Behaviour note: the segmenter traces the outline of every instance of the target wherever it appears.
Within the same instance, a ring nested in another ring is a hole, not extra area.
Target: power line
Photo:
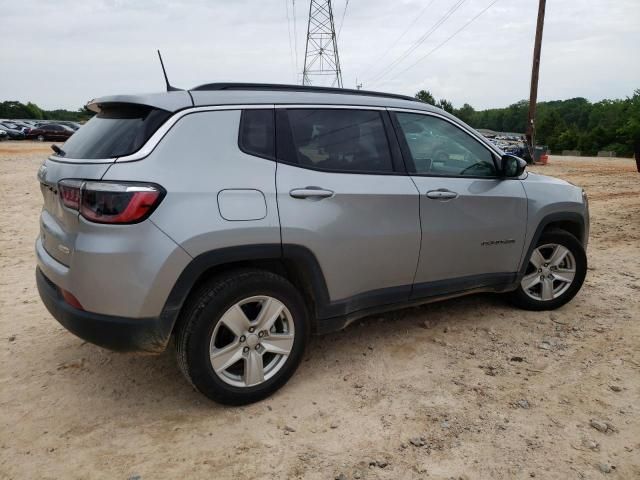
[[[341,32],[342,28],[346,14],[349,2],[349,0],[346,0],[346,1],[342,16],[338,31],[337,36],[339,39]]]
[[[378,61],[385,57],[398,43],[406,34],[411,28],[421,17],[426,11],[434,2],[436,0],[431,0],[418,14],[402,33],[382,54],[377,57],[377,61]],[[371,69],[375,64],[374,62],[364,69],[361,75],[366,75]]]
[[[292,0],[292,7],[294,30],[294,39],[295,59],[296,81],[297,84],[298,66],[298,59],[297,38],[297,26],[296,17],[295,4],[295,0]]]
[[[294,55],[291,36],[291,23],[289,13],[289,9],[288,0],[285,0],[285,5],[287,22],[288,30],[288,39],[291,58],[292,64],[293,69],[294,67],[294,83],[297,75],[297,69],[295,65],[296,60]]]
[[[373,83],[387,75],[392,69],[406,58],[431,36],[435,31],[451,17],[455,11],[459,9],[466,0],[458,0],[439,20],[408,49],[403,54],[381,71],[378,75],[374,76],[369,83]]]
[[[395,75],[386,82],[389,82],[393,80],[404,73],[412,68],[416,65],[421,62],[432,54],[447,43],[463,30],[477,19],[496,3],[500,0],[495,0],[491,3],[472,18],[460,28],[457,30],[450,36],[427,53],[421,57],[412,64],[407,67]]]

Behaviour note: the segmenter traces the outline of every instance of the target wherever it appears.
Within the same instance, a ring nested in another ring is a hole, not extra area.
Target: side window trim
[[[490,153],[496,172],[498,171],[497,159],[499,158],[499,153],[476,135],[444,116],[436,113],[424,111],[405,109],[390,108],[389,111],[400,147],[409,175],[427,177],[460,178],[487,179],[493,179],[502,178],[498,175],[490,176],[454,175],[427,173],[418,173],[412,155],[397,117],[397,113],[406,113],[434,117],[445,121],[465,134],[484,148]]]
[[[399,143],[388,112],[385,107],[371,106],[361,106],[322,104],[275,104],[276,134],[276,162],[310,170],[331,173],[370,175],[408,175]],[[372,171],[350,170],[319,168],[309,165],[299,163],[295,155],[295,148],[293,142],[293,135],[286,110],[294,109],[327,109],[350,110],[368,110],[379,111],[385,132],[392,162],[393,171]]]

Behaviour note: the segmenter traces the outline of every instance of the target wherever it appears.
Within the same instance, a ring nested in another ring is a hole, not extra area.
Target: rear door
[[[523,186],[518,179],[503,179],[498,176],[495,163],[496,154],[477,138],[457,124],[439,115],[395,111],[392,118],[413,180],[419,189],[422,232],[422,245],[413,294],[417,298],[443,293],[506,283],[513,280],[523,247],[527,214],[527,201]]]
[[[341,315],[365,308],[408,300],[417,264],[420,245],[419,202],[415,185],[403,169],[399,148],[395,139],[387,112],[379,108],[287,106],[276,108],[278,165],[276,178],[277,198],[281,224],[283,248],[293,245],[305,247],[316,256],[326,282],[331,304],[318,313],[322,316]]]

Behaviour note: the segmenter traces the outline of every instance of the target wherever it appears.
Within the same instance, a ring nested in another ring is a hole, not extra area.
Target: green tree
[[[459,118],[467,124],[471,124],[475,122],[476,112],[474,108],[470,104],[466,103],[459,109],[455,109],[453,113]]]
[[[449,101],[445,99],[440,99],[436,106],[437,106],[442,109],[449,113],[454,113],[454,109],[452,103]]]
[[[432,95],[430,91],[426,90],[420,90],[415,96],[415,98],[423,102],[431,105],[435,105],[436,103],[434,96]]]

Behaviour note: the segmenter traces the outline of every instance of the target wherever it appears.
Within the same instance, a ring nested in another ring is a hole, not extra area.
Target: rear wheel
[[[309,322],[304,302],[297,290],[284,278],[269,272],[252,270],[233,273],[229,276],[211,281],[196,293],[190,301],[181,320],[176,342],[178,362],[183,373],[196,389],[208,397],[220,403],[236,405],[251,403],[266,397],[284,385],[294,372],[301,361],[309,334]]]
[[[577,293],[583,284],[587,268],[587,261],[583,246],[574,236],[564,231],[557,230],[543,234],[532,252],[524,275],[517,290],[512,293],[512,299],[517,306],[530,310],[550,310],[560,307],[572,299]]]

